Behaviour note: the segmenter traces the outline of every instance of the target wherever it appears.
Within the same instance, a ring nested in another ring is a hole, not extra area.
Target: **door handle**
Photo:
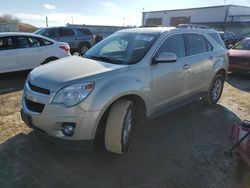
[[[183,67],[183,69],[190,69],[190,64],[184,64]]]

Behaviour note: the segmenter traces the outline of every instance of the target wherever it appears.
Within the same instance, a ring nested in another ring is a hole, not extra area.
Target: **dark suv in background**
[[[238,36],[234,33],[229,31],[220,31],[219,33],[222,39],[225,44],[225,45],[228,49],[230,45],[234,45],[242,39],[243,39],[242,37]]]
[[[83,53],[85,52],[95,44],[95,39],[94,35],[89,29],[81,27],[52,27],[48,28],[42,28],[36,31],[35,34],[37,34],[42,35],[57,41],[64,42],[68,43],[71,49],[71,53],[77,52],[79,53]]]

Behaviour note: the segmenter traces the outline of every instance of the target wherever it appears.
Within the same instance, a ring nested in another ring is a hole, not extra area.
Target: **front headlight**
[[[79,84],[66,87],[60,90],[56,95],[53,100],[54,103],[60,103],[65,104],[65,105],[70,107],[80,103],[82,101],[89,95],[94,88],[94,82],[88,82],[90,83]]]

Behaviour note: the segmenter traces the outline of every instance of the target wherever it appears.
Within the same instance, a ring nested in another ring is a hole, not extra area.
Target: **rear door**
[[[153,65],[151,69],[152,73],[153,81],[153,99],[154,107],[157,111],[167,107],[167,106],[182,100],[185,97],[186,93],[187,77],[189,73],[189,70],[183,68],[186,63],[186,57],[184,38],[183,34],[176,34],[171,36],[167,37],[157,50],[156,54],[159,54],[163,52],[175,53],[177,57],[177,61],[172,63],[160,63]]]
[[[76,49],[78,48],[78,44],[81,42],[77,40],[76,36],[76,32],[71,28],[60,28],[59,31],[59,40],[57,41],[64,42],[68,43],[71,48]]]
[[[41,42],[40,38],[36,37],[28,36],[18,36],[17,39],[18,43],[18,47],[17,51],[19,60],[22,68],[25,69],[32,69],[38,66],[46,59],[47,55],[47,47],[42,45]]]
[[[213,47],[209,42],[203,35],[199,34],[189,33],[191,34],[185,34],[186,44],[187,46],[188,60],[190,68],[190,75],[188,79],[188,91],[190,95],[194,95],[204,91],[207,89],[207,82],[210,81],[212,67],[214,58],[213,53]]]
[[[49,28],[51,29],[47,29],[49,30],[43,35],[54,40],[59,41],[60,40],[59,35],[59,29],[57,28]]]
[[[0,73],[7,72],[9,72],[19,70],[21,69],[17,55],[17,49],[16,51],[17,45],[14,37],[0,37]]]

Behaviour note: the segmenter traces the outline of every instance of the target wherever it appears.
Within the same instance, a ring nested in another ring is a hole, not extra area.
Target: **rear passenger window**
[[[50,37],[54,37],[59,35],[59,30],[57,29],[50,29],[48,32],[48,36]]]
[[[209,41],[207,40],[206,39],[207,45],[207,51],[213,51],[213,47]]]
[[[21,48],[29,48],[30,46],[30,44],[27,37],[19,37],[17,38],[18,42],[18,47]]]
[[[181,34],[177,34],[169,37],[164,41],[160,47],[157,52],[158,55],[164,52],[171,53],[172,53],[176,54],[177,58],[184,57],[185,55],[185,49],[184,36]]]
[[[16,46],[14,38],[10,37],[3,37],[1,38],[0,39],[0,50],[5,50],[12,49],[16,48]]]
[[[194,55],[204,53],[208,51],[207,48],[207,44],[206,40],[202,35],[196,34],[187,34],[187,50],[189,51],[189,55]]]
[[[89,29],[79,28],[79,31],[83,34],[88,35],[92,35],[92,33]]]
[[[60,29],[60,36],[74,36],[75,34],[75,33],[72,29],[62,28],[64,29]]]
[[[38,38],[33,37],[29,37],[28,40],[30,44],[30,47],[40,47],[41,45]]]

